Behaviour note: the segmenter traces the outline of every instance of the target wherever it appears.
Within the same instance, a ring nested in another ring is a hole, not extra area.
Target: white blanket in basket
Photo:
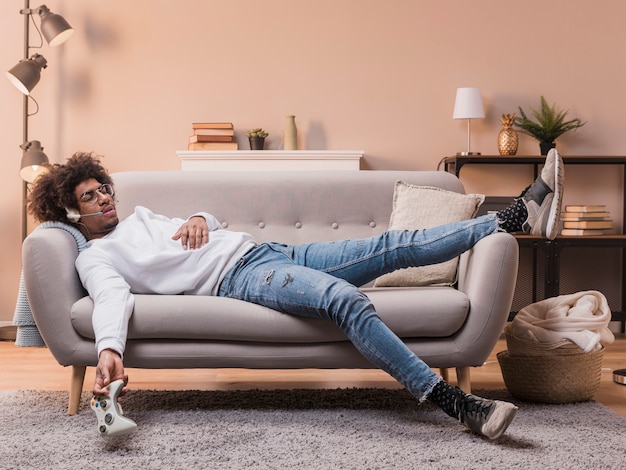
[[[563,339],[567,339],[573,342],[585,352],[593,351],[601,347],[601,343],[610,344],[616,339],[608,327],[611,317],[611,311],[604,295],[597,291],[583,291],[573,294],[563,295],[546,299],[530,305],[520,310],[514,318],[507,330],[512,335],[525,340],[547,343],[555,342]]]

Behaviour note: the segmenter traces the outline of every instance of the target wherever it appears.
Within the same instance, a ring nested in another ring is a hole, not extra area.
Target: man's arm
[[[89,248],[79,255],[76,262],[76,266],[82,282],[94,302],[94,308],[92,321],[96,339],[96,346],[98,354],[98,361],[93,389],[94,394],[101,395],[109,393],[104,388],[114,380],[123,379],[126,385],[129,377],[124,373],[123,358],[127,335],[128,325],[134,306],[134,297],[130,292],[130,287],[111,265],[106,256],[94,248]],[[127,390],[123,389],[122,394]]]

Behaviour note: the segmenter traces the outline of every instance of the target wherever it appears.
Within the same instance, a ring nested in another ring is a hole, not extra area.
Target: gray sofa
[[[289,244],[370,236],[388,228],[395,182],[399,180],[464,192],[458,178],[445,172],[388,171],[296,172],[170,172],[125,172],[113,174],[119,218],[127,217],[138,204],[169,216],[185,217],[199,210],[214,214],[226,229],[252,233],[258,241],[277,241]],[[372,368],[335,325],[325,321],[299,318],[240,301],[215,297],[137,295],[125,355],[125,366],[137,368],[241,368],[264,369],[326,368]],[[470,391],[469,367],[482,365],[501,334],[511,306],[517,272],[518,246],[513,236],[499,232],[484,239],[460,258],[457,287],[364,288],[382,318],[430,367],[441,368],[445,377],[449,368],[456,368],[459,387]],[[78,252],[74,237],[60,228],[34,230],[23,244],[24,279],[34,319],[48,348],[60,365],[72,367],[68,414],[77,413],[87,367],[97,363],[91,319],[92,302],[81,285],[73,264]]]

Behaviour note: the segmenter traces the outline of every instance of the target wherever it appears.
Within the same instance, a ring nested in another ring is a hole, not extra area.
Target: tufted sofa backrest
[[[135,171],[112,174],[115,186],[118,212],[121,220],[132,213],[136,205],[142,205],[157,213],[173,217],[185,218],[198,211],[211,212],[228,230],[249,232],[260,242],[273,241],[289,244],[305,243],[314,241],[364,237],[377,234],[387,229],[392,209],[392,202],[395,182],[401,180],[418,185],[432,186],[463,193],[464,189],[459,180],[451,174],[441,171],[351,171],[329,172],[229,172]]]

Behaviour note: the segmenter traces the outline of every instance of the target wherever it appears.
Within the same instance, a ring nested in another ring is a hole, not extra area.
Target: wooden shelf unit
[[[561,290],[563,251],[567,249],[584,248],[582,249],[603,248],[618,250],[621,263],[620,269],[621,279],[616,279],[611,289],[616,288],[619,292],[612,304],[612,320],[621,322],[621,328],[624,333],[626,321],[626,234],[592,236],[559,236],[552,241],[539,237],[524,235],[516,235],[521,250],[532,252],[530,269],[531,285],[530,300],[534,302],[560,295]],[[461,168],[469,164],[526,165],[533,165],[535,179],[538,175],[540,166],[545,162],[545,156],[526,156],[456,155],[443,158],[444,169],[460,177]],[[620,165],[626,182],[626,156],[561,156],[565,165]],[[623,211],[622,221],[626,226],[626,189],[622,187]],[[501,203],[502,197],[486,197],[485,204],[496,201]],[[603,290],[598,288],[589,287],[590,290]],[[512,311],[510,317],[512,318],[516,312]],[[520,289],[518,284],[516,292]],[[615,304],[619,304],[617,309]]]

